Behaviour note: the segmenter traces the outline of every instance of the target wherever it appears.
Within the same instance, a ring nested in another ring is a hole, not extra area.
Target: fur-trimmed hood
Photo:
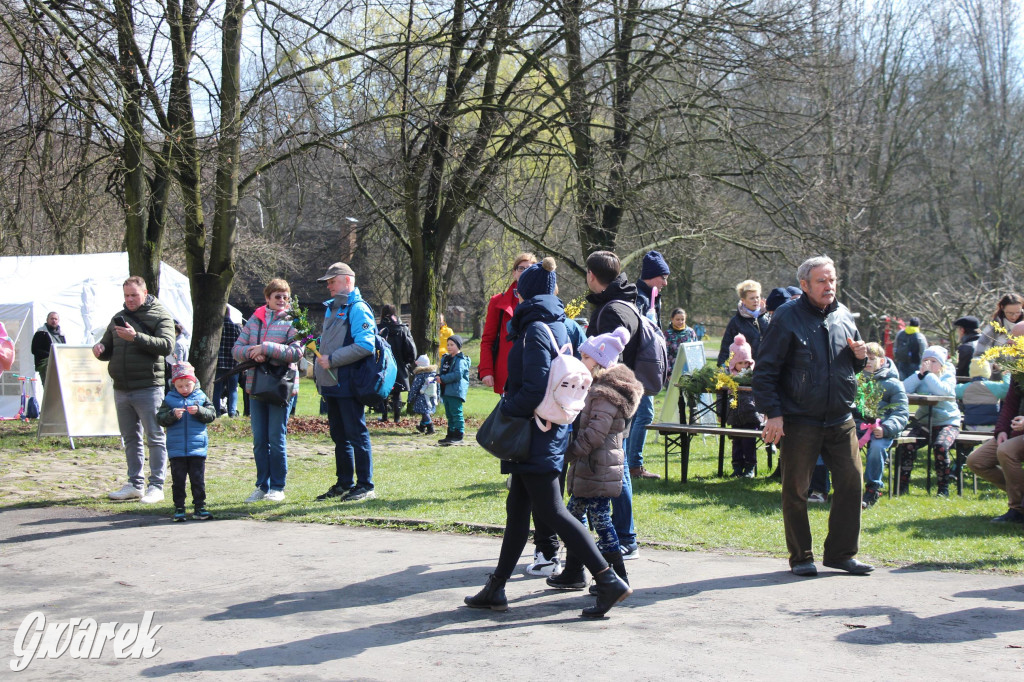
[[[415,375],[424,373],[437,372],[437,365],[428,365],[424,366],[418,366],[414,368],[413,373]]]
[[[594,397],[606,400],[622,411],[627,420],[634,414],[644,393],[643,385],[635,378],[634,372],[625,365],[620,363],[604,371],[592,384],[590,390]]]

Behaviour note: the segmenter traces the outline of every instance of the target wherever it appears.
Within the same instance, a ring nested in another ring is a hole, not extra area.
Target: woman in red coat
[[[479,376],[483,384],[490,387],[499,395],[503,393],[508,374],[507,368],[508,354],[512,344],[507,338],[507,324],[511,319],[517,305],[516,288],[520,275],[529,267],[538,262],[534,253],[522,253],[516,256],[512,268],[512,282],[506,291],[492,297],[488,304],[481,341],[480,359],[478,365]]]

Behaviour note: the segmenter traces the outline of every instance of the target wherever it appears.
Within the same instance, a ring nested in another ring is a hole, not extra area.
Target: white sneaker
[[[264,499],[275,502],[280,502],[285,500],[285,493],[281,490],[275,490],[271,489],[264,495]]]
[[[145,495],[142,496],[140,501],[145,504],[153,504],[164,501],[164,491],[160,488],[151,485],[147,489]]]
[[[121,489],[112,492],[108,494],[108,499],[121,501],[135,499],[139,499],[143,497],[143,492],[129,483],[124,485]]]
[[[823,504],[827,502],[827,498],[823,493],[819,492],[812,492],[808,497],[807,502],[814,504]]]
[[[266,496],[268,494],[259,488],[256,488],[244,501],[246,503],[254,503],[263,500]]]
[[[533,562],[526,568],[526,574],[534,576],[540,576],[551,577],[561,572],[561,566],[557,556],[551,559],[545,558],[542,552],[538,550],[535,553]]]

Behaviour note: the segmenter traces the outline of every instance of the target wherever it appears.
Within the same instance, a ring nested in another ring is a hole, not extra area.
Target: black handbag
[[[495,457],[504,461],[519,463],[527,461],[530,456],[531,434],[531,418],[508,416],[501,409],[502,401],[499,402],[477,431],[476,438],[478,444]]]
[[[274,365],[268,362],[263,362],[255,366],[251,396],[264,402],[281,407],[286,406],[290,403],[295,374],[288,365]]]

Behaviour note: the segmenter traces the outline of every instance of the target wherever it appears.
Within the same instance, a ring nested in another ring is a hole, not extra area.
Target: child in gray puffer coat
[[[432,435],[435,431],[432,421],[432,416],[438,407],[440,389],[437,366],[430,363],[426,355],[420,355],[416,360],[408,399],[409,411],[420,415],[420,420],[415,429],[421,434]]]
[[[566,455],[570,465],[566,479],[566,487],[571,496],[567,506],[569,513],[582,522],[586,516],[598,534],[597,547],[621,579],[628,582],[618,537],[611,519],[611,498],[621,495],[624,461],[623,442],[625,430],[644,393],[643,387],[628,367],[616,361],[630,338],[627,329],[620,327],[610,333],[590,337],[579,348],[582,361],[591,371],[594,378],[579,418],[579,430]],[[568,553],[562,574],[547,579],[548,585],[564,589],[582,589],[585,585],[582,561]]]

